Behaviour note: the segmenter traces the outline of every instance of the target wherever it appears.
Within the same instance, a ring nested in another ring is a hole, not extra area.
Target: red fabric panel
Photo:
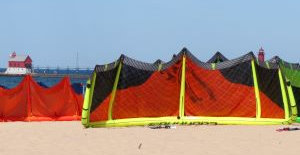
[[[0,112],[2,121],[55,121],[59,120],[63,121],[74,120],[80,120],[81,113],[83,101],[83,96],[75,93],[70,84],[69,78],[64,78],[60,83],[55,86],[51,88],[43,88],[34,81],[31,76],[25,76],[24,80],[19,84],[16,88],[8,90],[0,89]]]
[[[31,95],[32,115],[35,117],[49,117],[55,120],[66,116],[75,118],[81,114],[81,108],[79,102],[75,93],[71,87],[71,84],[69,78],[65,77],[56,85],[51,88],[44,88],[40,86],[35,82],[32,80],[30,85]]]
[[[90,122],[103,121],[108,120],[108,113],[109,103],[111,96],[110,94],[100,105],[99,107],[90,114]]]
[[[20,84],[16,87],[12,89],[7,90],[2,88],[0,88],[0,121],[25,121],[28,115],[27,110],[28,112],[28,90],[29,86],[27,80],[28,82],[29,77],[25,77]]]
[[[285,118],[285,114],[284,109],[283,109],[275,103],[270,99],[262,92],[260,92],[261,108],[261,117],[264,118]],[[280,89],[282,88],[277,88]]]
[[[182,62],[180,61],[163,71],[158,71],[154,72],[148,80],[141,85],[127,88],[128,89],[121,89],[117,90],[115,102],[113,108],[113,119],[131,118],[150,117],[178,116],[179,112],[179,100],[180,88],[181,72]]]
[[[200,116],[223,117],[256,117],[256,105],[254,88],[249,86],[235,83],[233,83],[224,78],[222,74],[217,70],[207,70],[199,67],[188,59],[187,58],[186,75],[186,81],[185,104],[185,115],[190,116]]]

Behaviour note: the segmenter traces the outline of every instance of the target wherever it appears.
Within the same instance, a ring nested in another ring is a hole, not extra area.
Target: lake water
[[[8,88],[13,88],[17,86],[22,80],[25,77],[17,77],[19,76],[14,77],[0,76],[0,85],[4,86]],[[50,77],[52,78],[46,77],[48,78],[42,77],[34,77],[35,81],[37,82],[41,82],[47,86],[48,87],[50,87],[58,83],[63,79],[61,78],[56,78]],[[75,74],[73,73],[80,74],[85,74],[91,75],[92,71],[93,70],[83,70],[71,72],[67,70],[62,70],[58,73],[64,73]],[[81,83],[85,85],[88,79],[78,78],[72,78],[70,79],[72,84],[75,83]],[[51,70],[50,74],[52,72]],[[0,71],[1,73],[1,68]],[[4,70],[5,72],[5,69]]]

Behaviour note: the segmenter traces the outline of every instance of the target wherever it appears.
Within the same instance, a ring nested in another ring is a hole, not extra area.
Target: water
[[[78,70],[74,69],[34,69],[34,73],[38,73],[53,74],[78,74],[85,75],[89,75],[94,71],[91,69],[82,69]],[[5,72],[6,70],[6,68],[0,68],[0,72]]]
[[[25,77],[12,77],[0,76],[0,85],[5,86],[7,88],[13,88],[17,86],[22,80]],[[61,78],[50,78],[38,77],[34,77],[35,81],[37,82],[41,82],[47,86],[47,87],[51,87],[58,83],[63,79]],[[82,83],[84,86],[86,83],[87,79],[80,78],[80,79],[71,78],[71,83]]]
[[[0,85],[4,86],[7,88],[13,88],[17,86],[22,80],[25,77],[11,76],[0,76]],[[53,77],[34,77],[35,81],[37,82],[41,82],[47,86],[47,87],[51,87],[59,83],[62,79],[63,78]],[[58,73],[64,74],[62,73],[76,74],[74,73],[79,74],[90,75],[92,72],[92,70],[82,70],[71,72],[68,70],[60,70],[60,72]],[[77,83],[81,83],[84,85],[86,85],[87,77],[86,79],[82,78],[70,78],[72,84]],[[52,70],[47,70],[50,71],[46,73],[56,73]],[[4,72],[6,70],[0,68],[0,72]]]
[[[35,69],[34,72],[37,73],[53,74],[75,74],[90,75],[92,72],[93,71],[89,69],[87,70],[82,70],[66,69]]]

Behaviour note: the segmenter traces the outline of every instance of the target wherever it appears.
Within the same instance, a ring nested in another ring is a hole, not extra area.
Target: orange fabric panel
[[[260,92],[261,106],[261,117],[264,118],[284,118],[285,116],[285,114],[284,109],[283,109],[278,105],[274,103],[271,99],[267,97],[264,93]],[[278,89],[280,89],[279,87]]]
[[[105,100],[101,103],[99,107],[97,107],[97,109],[92,112],[91,111],[90,118],[90,122],[103,121],[108,120],[108,113],[109,103],[111,95],[109,95],[109,96],[105,98]]]
[[[207,70],[203,68],[199,67],[188,59],[187,58],[186,77],[185,106],[185,115],[190,116],[199,116],[222,117],[256,117],[256,105],[254,88],[246,85],[231,82],[224,78],[220,71],[216,70]]]
[[[180,61],[168,68],[162,71],[157,71],[153,72],[149,79],[141,85],[130,87],[126,89],[119,89],[117,90],[115,102],[113,108],[113,119],[131,118],[148,117],[179,116],[179,102],[180,86],[182,61]]]
[[[83,101],[83,96],[75,93],[70,84],[69,78],[64,78],[60,83],[55,86],[51,88],[43,88],[34,81],[31,76],[25,76],[23,80],[17,87],[13,89],[5,90],[0,88],[0,117],[2,121],[48,121],[59,120],[63,121],[72,120],[80,120],[81,113]]]

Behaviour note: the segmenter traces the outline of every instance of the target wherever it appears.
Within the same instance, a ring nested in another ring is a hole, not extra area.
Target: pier
[[[66,68],[60,67],[38,67],[32,70],[35,72],[31,73],[27,73],[34,77],[51,78],[61,78],[67,76],[68,76],[71,78],[81,79],[85,79],[89,78],[92,73],[93,69],[92,71],[89,67],[84,68],[75,67],[77,68],[64,67]],[[8,74],[4,73],[6,69],[4,68],[0,68],[0,76],[13,77],[21,77],[27,75],[25,74]]]

